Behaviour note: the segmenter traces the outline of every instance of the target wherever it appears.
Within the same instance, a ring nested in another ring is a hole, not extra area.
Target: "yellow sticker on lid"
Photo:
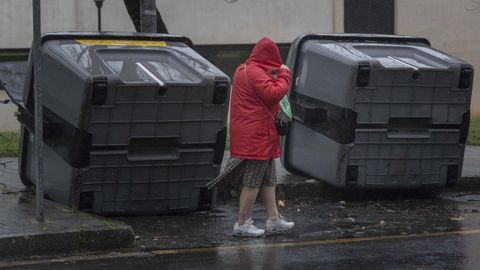
[[[152,47],[163,47],[168,45],[165,41],[155,41],[133,40],[105,40],[85,39],[77,39],[76,41],[84,45],[93,45],[114,46],[131,46]]]

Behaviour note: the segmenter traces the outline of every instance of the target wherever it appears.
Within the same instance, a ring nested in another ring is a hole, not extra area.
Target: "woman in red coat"
[[[242,185],[238,221],[234,226],[232,234],[242,236],[262,236],[266,231],[256,228],[251,218],[251,214],[258,192],[262,190],[264,204],[267,212],[266,233],[274,233],[288,231],[294,226],[293,222],[287,222],[278,212],[276,205],[275,193],[276,179],[275,163],[274,159],[280,157],[280,145],[274,119],[280,108],[279,103],[286,94],[290,84],[290,71],[288,67],[282,64],[278,48],[274,42],[268,38],[262,38],[256,45],[247,61],[236,69],[233,79],[230,113],[230,150],[231,156],[223,173],[219,178],[224,178],[228,175],[241,179]]]

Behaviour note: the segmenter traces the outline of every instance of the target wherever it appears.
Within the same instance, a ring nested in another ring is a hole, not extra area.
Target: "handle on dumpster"
[[[427,139],[431,137],[431,133],[429,129],[411,129],[407,130],[403,129],[388,129],[387,132],[387,138],[392,139]]]
[[[128,152],[127,159],[130,161],[172,161],[180,159],[180,152],[177,146],[179,142],[179,137],[145,137],[143,138],[131,138],[128,147]]]
[[[328,113],[327,109],[317,106],[308,104],[301,102],[291,102],[292,110],[294,118],[299,121],[305,124],[309,125],[313,125],[321,123],[327,121]]]
[[[155,151],[146,151],[142,153],[140,152],[128,152],[128,158],[127,156],[128,161],[174,161],[179,159],[180,158],[180,154],[177,149],[171,148],[169,149],[163,149]]]
[[[432,120],[432,118],[428,117],[391,117],[387,128],[387,132],[386,136],[390,139],[426,139],[431,137],[431,132],[430,128]]]

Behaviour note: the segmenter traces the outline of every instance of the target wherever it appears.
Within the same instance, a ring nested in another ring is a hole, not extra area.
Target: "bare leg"
[[[275,221],[278,217],[279,216],[276,203],[275,190],[275,186],[262,186],[262,195],[264,204],[267,214],[267,218],[271,221]]]
[[[243,225],[251,216],[252,209],[259,191],[259,188],[257,188],[243,187],[241,192],[240,199],[239,216],[238,223],[239,225]]]

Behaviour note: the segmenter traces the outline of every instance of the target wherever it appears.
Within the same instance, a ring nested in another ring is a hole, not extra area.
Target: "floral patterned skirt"
[[[244,186],[254,188],[258,188],[261,186],[275,186],[277,179],[275,163],[275,159],[265,160],[248,160],[230,157],[226,164],[225,168],[220,175],[207,184],[208,188],[211,188],[219,183],[222,183],[224,187],[237,188]]]

